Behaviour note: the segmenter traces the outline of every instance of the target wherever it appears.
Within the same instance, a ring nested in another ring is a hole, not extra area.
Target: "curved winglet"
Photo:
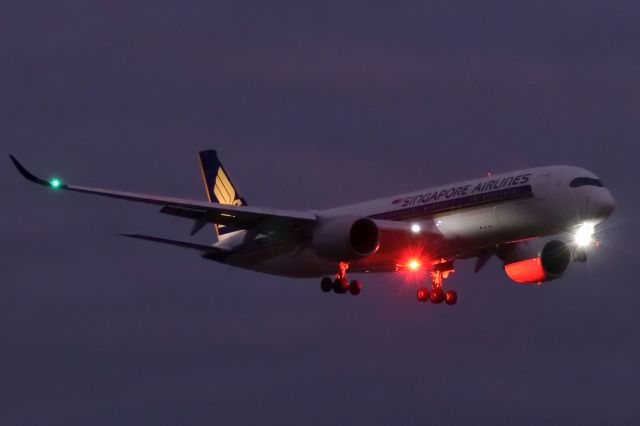
[[[36,176],[26,169],[13,155],[9,155],[10,158],[14,165],[22,176],[26,179],[34,183],[44,186],[50,187],[51,183]],[[56,187],[62,188],[66,188],[67,185],[60,184]]]

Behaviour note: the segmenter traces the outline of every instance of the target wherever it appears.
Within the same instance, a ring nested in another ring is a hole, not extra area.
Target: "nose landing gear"
[[[349,281],[346,276],[346,272],[349,266],[348,263],[342,262],[339,265],[339,270],[334,279],[327,277],[322,278],[321,283],[321,288],[323,292],[329,292],[333,291],[338,294],[344,294],[348,292],[353,296],[360,294],[362,287],[362,282],[358,280]]]
[[[578,262],[583,263],[587,262],[587,253],[585,249],[579,248],[572,253],[572,259],[574,262]]]
[[[431,275],[432,283],[431,290],[425,287],[418,288],[417,293],[417,297],[418,301],[423,302],[430,301],[435,304],[440,304],[444,302],[448,305],[453,305],[457,303],[457,292],[450,290],[445,291],[443,287],[443,281],[448,278],[449,274],[455,271],[452,262],[443,262],[435,265]]]

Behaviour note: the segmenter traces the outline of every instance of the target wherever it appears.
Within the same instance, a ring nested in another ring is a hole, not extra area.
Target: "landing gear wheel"
[[[336,279],[333,283],[333,289],[336,293],[341,294],[342,294],[346,293],[349,287],[349,282],[345,279]]]
[[[443,289],[441,288],[435,288],[430,294],[430,298],[431,302],[435,304],[439,304],[443,302],[445,299],[445,293]]]
[[[453,290],[447,290],[445,294],[445,300],[446,304],[451,305],[455,305],[457,302],[457,292]]]
[[[323,292],[330,292],[333,288],[333,281],[331,278],[325,277],[321,280],[321,288]]]
[[[361,293],[362,285],[361,281],[357,280],[353,280],[349,285],[348,291],[353,295],[357,295]]]
[[[417,289],[417,297],[418,301],[423,302],[425,302],[429,300],[429,295],[430,297],[429,290],[426,288],[422,287]]]

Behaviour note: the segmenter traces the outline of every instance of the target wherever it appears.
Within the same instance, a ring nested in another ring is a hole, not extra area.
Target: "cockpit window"
[[[581,177],[577,178],[576,178],[570,182],[570,186],[572,187],[591,186],[604,187],[604,186],[600,180],[595,178]]]

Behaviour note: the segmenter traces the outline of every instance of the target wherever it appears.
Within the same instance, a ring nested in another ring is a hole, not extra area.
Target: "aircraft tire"
[[[347,292],[349,286],[349,282],[347,280],[343,279],[336,279],[333,283],[333,290],[338,294],[343,294]]]
[[[321,281],[321,287],[322,291],[326,293],[332,291],[333,287],[333,281],[332,279],[328,277],[324,277]]]
[[[457,292],[453,290],[448,290],[445,294],[445,301],[447,305],[455,305],[457,302]]]
[[[445,299],[445,293],[443,289],[442,288],[438,288],[431,291],[430,296],[430,301],[435,304],[441,304]]]
[[[429,300],[430,296],[429,291],[428,289],[424,287],[420,287],[417,291],[417,297],[418,301],[423,302],[425,302]]]

